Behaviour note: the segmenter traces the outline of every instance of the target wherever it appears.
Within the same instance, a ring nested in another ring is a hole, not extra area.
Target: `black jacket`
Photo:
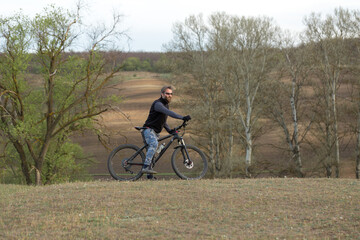
[[[153,129],[156,133],[160,133],[164,127],[169,133],[170,129],[166,122],[168,116],[178,119],[182,119],[184,117],[174,112],[169,110],[169,105],[166,99],[163,99],[161,96],[160,98],[154,101],[151,106],[148,117],[144,125],[144,127],[148,127]]]

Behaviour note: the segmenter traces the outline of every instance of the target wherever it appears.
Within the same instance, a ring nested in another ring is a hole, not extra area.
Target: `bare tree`
[[[224,13],[216,13],[211,15],[209,19],[210,30],[209,35],[209,48],[208,52],[214,57],[215,61],[211,72],[215,77],[215,78],[220,80],[221,90],[223,93],[223,104],[221,104],[223,111],[221,116],[223,125],[221,127],[222,133],[220,138],[222,142],[222,161],[227,167],[227,171],[230,177],[232,176],[232,172],[235,171],[236,166],[240,162],[237,156],[239,156],[239,151],[235,152],[235,144],[240,143],[243,139],[236,140],[236,135],[235,131],[239,125],[235,116],[236,105],[234,105],[230,95],[226,90],[228,89],[227,85],[232,78],[232,73],[231,69],[233,68],[232,50],[236,37],[236,33],[232,23],[233,17]]]
[[[350,40],[355,43],[355,47],[350,50],[355,49],[355,51],[351,51],[353,58],[350,59],[350,64],[356,69],[355,74],[356,78],[355,80],[357,84],[355,88],[357,95],[355,98],[355,102],[357,103],[357,117],[356,140],[357,138],[356,147],[356,165],[355,170],[356,178],[360,180],[360,77],[359,79],[360,73],[360,42],[358,41],[360,37],[360,11],[352,11],[349,16],[351,24],[346,27],[353,33],[354,38]]]
[[[351,76],[350,81],[350,92],[352,93],[350,97],[349,102],[353,104],[354,108],[351,112],[356,119],[356,123],[354,127],[352,126],[354,130],[356,140],[355,155],[355,175],[358,180],[360,177],[360,77],[360,44],[359,40],[360,36],[360,11],[350,11],[346,17],[349,18],[348,24],[346,27],[347,30],[353,33],[353,38],[348,39],[347,43],[349,48],[347,52],[349,57],[348,65],[351,70],[348,76]]]
[[[245,145],[245,175],[251,176],[250,168],[253,162],[252,157],[253,153],[254,141],[257,129],[257,122],[262,112],[262,107],[259,103],[259,91],[268,79],[271,72],[276,64],[274,60],[274,54],[273,50],[275,46],[279,29],[273,24],[271,19],[267,18],[238,18],[234,17],[232,20],[232,26],[235,38],[229,53],[232,61],[230,61],[231,65],[228,69],[231,73],[230,77],[225,79],[223,86],[230,103],[234,110],[234,115],[239,123],[237,131],[243,138]]]
[[[305,34],[308,42],[312,47],[312,59],[318,68],[316,72],[317,76],[320,81],[318,92],[323,100],[324,113],[321,125],[324,138],[323,146],[326,150],[326,159],[324,163],[328,177],[332,176],[332,167],[335,167],[335,176],[339,178],[340,174],[339,163],[340,165],[339,133],[337,93],[339,87],[344,73],[345,66],[348,61],[348,55],[346,50],[347,46],[347,39],[354,38],[354,33],[348,29],[353,23],[350,16],[350,11],[340,8],[335,10],[334,15],[328,15],[324,20],[321,15],[313,13],[309,16],[305,18],[306,30]]]
[[[280,52],[279,77],[270,82],[268,95],[267,106],[270,118],[274,120],[279,125],[283,131],[287,148],[290,153],[290,163],[295,163],[295,174],[299,177],[304,177],[305,173],[303,169],[303,162],[301,156],[300,146],[310,129],[312,122],[312,118],[311,117],[307,120],[303,117],[309,115],[309,110],[306,109],[310,106],[306,102],[303,92],[303,88],[309,81],[309,74],[311,71],[311,65],[308,61],[308,49],[303,44],[299,43],[298,38],[292,35],[288,32],[284,32],[281,38]],[[300,119],[302,119],[303,128],[299,127],[300,123]],[[271,89],[277,89],[276,91],[272,91]]]

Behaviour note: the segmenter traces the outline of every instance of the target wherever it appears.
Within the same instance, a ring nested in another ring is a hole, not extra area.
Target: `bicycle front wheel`
[[[194,146],[190,145],[186,145],[186,151],[184,146],[179,147],[175,149],[171,158],[172,167],[174,171],[180,178],[189,180],[202,178],[206,173],[208,167],[206,158],[204,154],[201,150]],[[187,149],[187,154],[186,152]]]
[[[141,171],[145,158],[143,151],[138,151],[141,149],[135,145],[129,144],[125,144],[119,146],[113,150],[110,154],[108,158],[108,169],[110,174],[114,179],[119,180],[127,181],[135,180],[139,179],[142,175]]]

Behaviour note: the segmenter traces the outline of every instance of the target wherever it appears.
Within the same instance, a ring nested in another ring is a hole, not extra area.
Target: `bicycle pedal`
[[[158,179],[154,176],[150,174],[148,174],[147,177],[148,180],[156,180]]]

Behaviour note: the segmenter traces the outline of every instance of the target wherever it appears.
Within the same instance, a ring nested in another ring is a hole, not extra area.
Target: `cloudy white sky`
[[[172,27],[175,22],[183,22],[189,15],[202,13],[205,18],[211,14],[218,11],[223,11],[231,15],[246,16],[265,16],[272,17],[280,27],[294,31],[300,31],[303,27],[303,18],[313,12],[325,14],[333,13],[334,9],[340,6],[346,8],[353,10],[360,10],[360,0],[298,0],[294,1],[288,0],[219,0],[182,0],[180,1],[168,0],[85,0],[88,7],[86,13],[88,21],[110,21],[113,9],[124,15],[123,23],[131,38],[130,47],[132,51],[161,51],[163,43],[168,43],[172,38]],[[40,13],[46,6],[53,3],[57,6],[69,9],[74,9],[78,0],[3,0],[0,7],[0,16],[9,16],[21,9],[23,13],[32,16],[36,13]]]

